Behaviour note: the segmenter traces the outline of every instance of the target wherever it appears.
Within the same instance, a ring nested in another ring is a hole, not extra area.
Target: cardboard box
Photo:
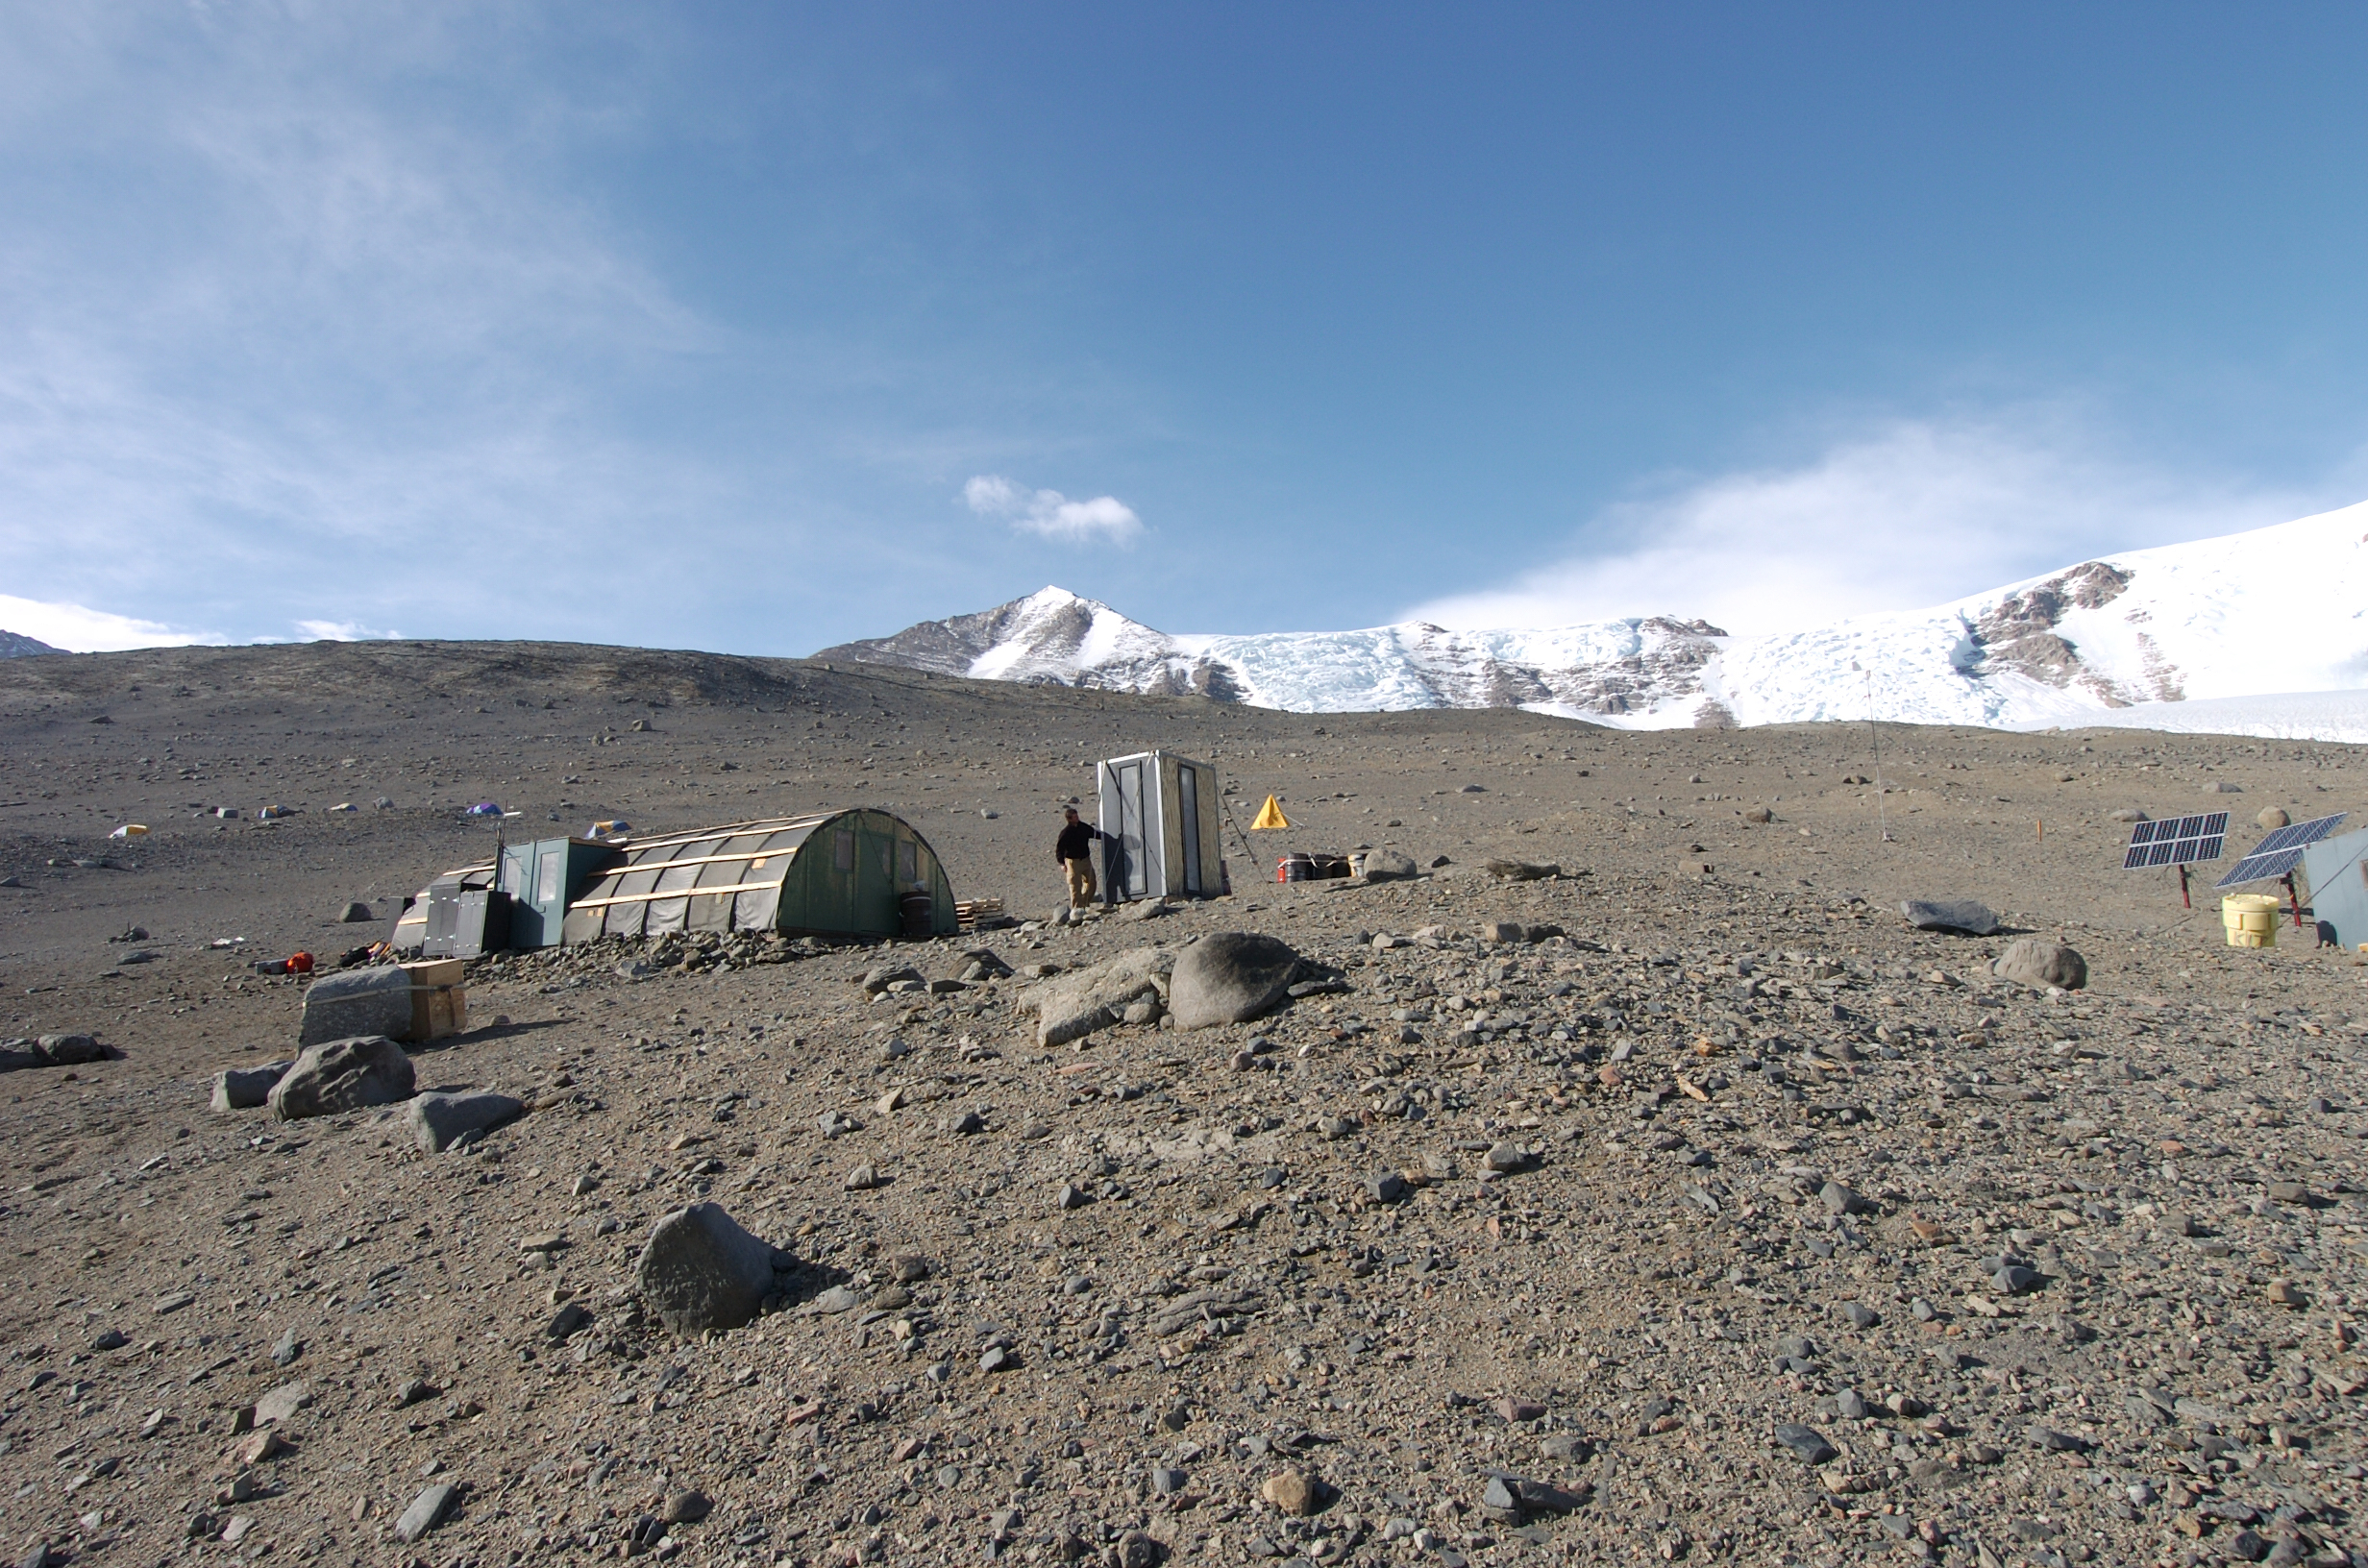
[[[440,959],[410,963],[401,966],[415,987],[424,986],[433,988],[458,986],[464,979],[465,962],[458,959]]]

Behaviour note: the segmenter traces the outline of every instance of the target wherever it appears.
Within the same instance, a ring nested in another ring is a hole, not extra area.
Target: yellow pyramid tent
[[[1291,827],[1291,823],[1284,816],[1274,796],[1270,793],[1251,825],[1253,830],[1264,829],[1282,829]]]

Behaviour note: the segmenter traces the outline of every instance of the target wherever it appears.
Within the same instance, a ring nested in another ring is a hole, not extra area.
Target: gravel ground
[[[1749,1563],[2353,1561],[2367,1372],[2356,1351],[2368,969],[2335,949],[2234,950],[2157,874],[2118,871],[2116,807],[2235,812],[2353,810],[2359,761],[2348,748],[2117,732],[2040,736],[1887,728],[1880,801],[1863,725],[1633,736],[1509,713],[1324,717],[623,650],[411,645],[114,655],[0,663],[0,934],[11,1035],[91,1034],[111,1058],[5,1075],[0,1526],[26,1550],[97,1562],[230,1556],[506,1564],[649,1555],[711,1562],[1731,1560]],[[255,956],[346,947],[381,929],[329,923],[348,897],[378,908],[484,845],[455,815],[470,799],[662,828],[828,804],[886,804],[923,827],[964,895],[1049,913],[1051,805],[1091,783],[1081,760],[1159,744],[1214,759],[1249,806],[1274,789],[1302,826],[1272,850],[1393,846],[1429,869],[1413,882],[1271,885],[1233,843],[1231,898],[884,948],[771,941],[609,944],[473,965],[470,1032],[412,1052],[419,1088],[506,1090],[533,1109],[461,1152],[420,1153],[397,1106],[291,1123],[207,1108],[214,1070],[291,1056],[303,985],[248,972]],[[1205,1031],[1121,1023],[1045,1049],[1032,1008],[1051,977],[1225,930],[1280,937],[1320,983],[1268,1018]],[[800,1261],[787,1311],[689,1341],[643,1310],[634,1265],[659,1216],[704,1199]],[[1986,965],[2022,932],[2080,949],[2088,989],[2054,993],[1995,979]],[[1910,930],[1897,901],[1981,897],[2009,929],[1985,940]],[[942,986],[872,992],[865,974],[902,965]],[[1537,881],[1491,875],[1492,858],[1559,866]],[[292,806],[276,826],[196,813]]]

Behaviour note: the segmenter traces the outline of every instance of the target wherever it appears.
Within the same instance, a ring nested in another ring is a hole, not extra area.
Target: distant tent
[[[637,842],[567,905],[562,940],[571,945],[607,936],[639,937],[673,931],[771,930],[826,935],[891,936],[904,933],[903,900],[910,895],[928,899],[928,931],[950,936],[959,927],[950,885],[932,849],[910,825],[885,811],[853,809],[738,823]]]
[[[1281,811],[1276,796],[1270,793],[1251,825],[1252,829],[1283,829],[1293,826]]]

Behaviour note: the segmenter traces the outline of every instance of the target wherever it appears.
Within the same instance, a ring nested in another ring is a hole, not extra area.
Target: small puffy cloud
[[[1003,476],[983,475],[972,478],[964,486],[963,499],[973,511],[982,516],[1003,518],[1020,529],[1052,539],[1080,542],[1101,537],[1118,542],[1129,541],[1142,531],[1143,526],[1135,511],[1112,496],[1072,502],[1060,492],[1048,489],[1031,490]]]
[[[95,610],[77,603],[42,601],[0,594],[0,627],[68,651],[88,652],[146,648],[225,644],[229,640],[216,633],[182,630],[163,624]]]

